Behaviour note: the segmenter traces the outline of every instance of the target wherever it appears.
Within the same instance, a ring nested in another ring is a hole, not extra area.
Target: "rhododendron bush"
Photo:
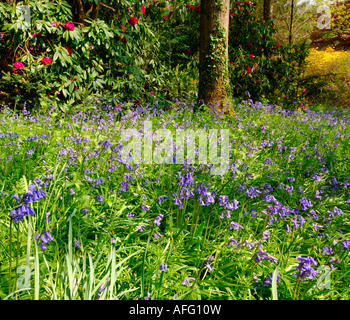
[[[146,85],[149,80],[145,77],[148,71],[146,65],[150,59],[155,60],[152,53],[156,51],[157,40],[142,17],[142,10],[130,12],[127,1],[118,5],[118,17],[108,15],[101,12],[101,18],[91,19],[87,17],[83,24],[76,22],[74,7],[65,1],[55,1],[42,0],[29,2],[31,13],[31,25],[29,29],[21,27],[20,20],[21,13],[20,4],[15,7],[5,4],[0,4],[0,19],[1,41],[0,50],[1,64],[3,73],[0,79],[2,90],[7,93],[8,100],[26,101],[28,103],[39,103],[60,101],[70,105],[82,99],[86,92],[95,95],[105,96],[107,92],[113,92],[113,96],[117,99],[137,99],[144,94],[142,87]]]
[[[92,7],[85,12],[83,18],[74,1],[42,0],[38,1],[26,1],[31,11],[31,23],[29,28],[24,27],[20,2],[16,6],[0,3],[0,66],[2,73],[0,77],[0,84],[7,100],[20,102],[26,101],[30,106],[36,103],[45,104],[63,102],[66,107],[71,106],[89,96],[109,97],[115,101],[166,101],[197,94],[198,85],[199,29],[201,10],[199,1],[149,1],[144,3],[124,1],[101,2],[98,7],[86,0],[84,9]],[[229,66],[232,97],[243,97],[247,93],[254,100],[265,98],[272,102],[283,102],[284,106],[293,105],[301,86],[299,79],[306,53],[302,46],[286,46],[275,42],[273,36],[275,29],[272,21],[260,22],[253,19],[254,3],[250,1],[243,2],[231,2],[229,44]]]
[[[301,77],[307,54],[306,46],[302,44],[296,45],[284,45],[276,42],[274,35],[276,31],[273,21],[254,20],[254,7],[252,2],[247,1],[245,2],[235,2],[231,4],[230,19],[229,54],[229,62],[230,78],[233,89],[234,96],[238,97],[247,94],[246,98],[251,98],[256,101],[265,98],[272,102],[279,102],[287,106],[293,106],[297,100],[298,94],[302,86]]]

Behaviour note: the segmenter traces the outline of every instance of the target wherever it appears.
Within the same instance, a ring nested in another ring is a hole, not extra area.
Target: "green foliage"
[[[175,297],[180,300],[235,300],[346,299],[350,297],[349,282],[349,250],[348,245],[349,225],[349,112],[330,110],[302,112],[285,111],[270,105],[236,105],[237,115],[233,118],[218,117],[211,113],[193,112],[193,104],[178,101],[168,112],[158,106],[137,106],[127,103],[116,110],[103,101],[97,101],[95,110],[91,101],[65,115],[54,109],[15,114],[9,109],[2,110],[0,124],[0,220],[0,298],[8,300],[76,300],[109,299],[142,300],[148,296],[153,300],[171,300]],[[142,131],[146,119],[154,121],[152,130],[167,129],[174,133],[176,129],[228,129],[230,145],[229,169],[223,176],[209,175],[210,164],[141,164],[126,165],[121,158],[122,136],[126,127]],[[19,206],[13,195],[21,197],[34,185],[47,193],[45,197],[30,204],[36,215],[24,217],[23,221],[15,222],[9,217],[10,211]],[[312,256],[319,265],[312,267],[319,272],[317,278],[299,281],[295,275],[300,256]],[[322,274],[317,267],[331,265],[331,288],[320,288],[318,281]],[[29,267],[28,288],[20,288],[22,274],[16,266]],[[48,229],[53,238],[43,251],[41,234]],[[256,260],[259,249],[278,260]],[[225,205],[225,195],[229,202],[238,201],[236,210]],[[306,198],[312,202],[312,207],[303,208],[300,201]],[[244,227],[237,230],[229,227],[233,221]],[[301,222],[301,216],[304,220],[302,228],[293,226],[293,221]],[[162,262],[168,266],[165,272],[158,270]],[[162,219],[159,225],[154,222],[160,214]],[[97,201],[96,195],[103,195],[104,201]],[[125,190],[120,188],[125,181],[129,184]],[[263,237],[264,231],[269,231],[269,237]],[[184,196],[189,190],[194,196]],[[182,206],[176,202],[181,196]],[[286,232],[287,224],[293,232]],[[120,119],[120,109],[125,112]],[[188,186],[180,186],[187,180]]]
[[[283,103],[284,106],[290,107],[294,105],[293,102],[297,100],[297,95],[301,87],[300,81],[308,51],[305,44],[285,45],[276,43],[274,39],[274,35],[276,31],[272,21],[258,21],[254,19],[254,10],[251,6],[244,4],[239,5],[233,4],[230,14],[229,59],[230,80],[236,97],[244,97],[246,92],[249,92],[251,99],[258,101],[264,98],[273,103]],[[282,99],[283,95],[287,96]]]

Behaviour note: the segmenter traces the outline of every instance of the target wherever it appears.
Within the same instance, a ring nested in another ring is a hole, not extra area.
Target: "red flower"
[[[238,6],[241,5],[241,2],[236,2],[236,6],[237,4]]]
[[[146,8],[143,6],[141,6],[141,10],[144,15],[146,11]]]
[[[164,19],[167,20],[168,20],[168,16],[164,16]]]
[[[247,73],[250,74],[251,74],[251,67],[247,67]]]
[[[189,49],[186,50],[187,53],[190,53],[191,51],[190,47]]]
[[[51,64],[52,62],[51,58],[47,57],[46,57],[42,59],[42,63],[45,65]]]
[[[282,46],[278,44],[276,46],[277,50],[278,49]]]
[[[201,8],[198,8],[198,12],[200,13],[201,12]]]
[[[73,23],[71,22],[66,22],[64,26],[65,29],[67,30],[74,31],[75,27]]]
[[[194,10],[194,6],[192,6],[194,5],[190,6],[190,10]]]
[[[122,30],[122,32],[125,32],[126,28],[126,26],[120,25],[120,27]]]
[[[65,47],[68,52],[68,55],[71,56],[72,50],[70,47],[66,46]]]
[[[234,17],[235,15],[235,13],[230,13],[231,17]]]
[[[250,47],[251,47],[252,43],[248,43],[247,46]]]
[[[255,57],[253,56],[255,55],[251,54],[248,56],[252,59]]]
[[[271,24],[271,28],[274,28],[274,24]]]
[[[245,4],[248,5],[251,3],[249,1],[245,1]]]
[[[20,61],[16,61],[18,62],[15,62],[13,66],[14,66],[15,69],[19,69],[19,70],[23,69],[23,63]]]
[[[136,17],[132,17],[129,19],[129,23],[133,25],[136,25],[137,21],[137,18]]]
[[[186,4],[186,8],[190,8],[190,4]]]

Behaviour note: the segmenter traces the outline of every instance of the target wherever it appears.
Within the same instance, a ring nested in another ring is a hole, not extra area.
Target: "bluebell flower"
[[[96,195],[96,200],[100,202],[101,202],[105,200],[103,196],[101,195]]]
[[[18,206],[18,207],[11,210],[9,215],[13,220],[15,222],[23,221],[23,219],[24,217],[29,215],[33,216],[35,215],[35,211],[29,206],[23,205]]]
[[[238,208],[239,200],[238,202],[235,198],[233,201],[234,202],[231,202],[227,204],[226,205],[226,209],[231,210],[236,210]]]
[[[270,237],[270,231],[266,231],[262,233],[264,234],[263,235],[262,239],[265,240],[269,239]]]
[[[269,284],[272,284],[273,272],[264,280],[263,285],[264,287],[268,287]],[[281,276],[277,275],[276,283],[280,283],[280,277]]]
[[[162,195],[164,196],[159,196],[157,200],[157,202],[158,204],[164,202],[164,199],[168,199],[168,196]]]
[[[141,206],[142,211],[146,212],[150,210],[150,206],[148,205],[146,205],[142,203]]]
[[[190,282],[188,278],[186,278],[182,281],[182,285],[184,285],[190,287],[191,287],[191,286]]]
[[[105,290],[106,284],[107,283],[104,283],[99,287],[98,292],[101,293]]]
[[[95,182],[96,187],[98,185],[104,184],[104,183],[103,179],[97,179]]]
[[[155,239],[162,237],[162,235],[158,232],[157,231],[154,235]]]
[[[268,261],[277,263],[278,259],[272,256],[268,255],[266,251],[260,250],[256,253],[254,260],[257,264],[258,263],[262,260],[268,260]]]
[[[308,208],[313,206],[311,202],[311,200],[305,198],[301,198],[303,199],[300,199],[301,207],[301,209],[305,211],[309,209]]]
[[[155,219],[153,222],[154,224],[159,225],[160,225],[160,221],[162,220],[163,216],[163,214],[159,214]]]
[[[161,272],[166,271],[167,271],[167,265],[165,263],[161,263],[159,267],[159,269]]]
[[[205,264],[207,268],[210,273],[214,270],[207,261],[206,264]]]
[[[147,296],[143,299],[148,300],[149,300],[151,295],[150,292],[147,292]]]
[[[230,238],[228,242],[227,247],[229,247],[237,244],[237,241],[235,239],[231,238]]]
[[[143,232],[145,227],[146,226],[141,226],[139,225],[136,227],[139,232]]]
[[[47,246],[46,245],[42,243],[38,243],[38,244],[41,248],[43,251],[47,249]]]
[[[297,258],[300,262],[296,269],[299,271],[293,274],[298,278],[303,281],[305,278],[312,279],[316,278],[317,274],[316,270],[312,269],[312,265],[317,265],[317,263],[313,258],[309,256],[307,257],[302,257],[300,254]]]
[[[239,228],[244,229],[243,227],[236,222],[232,221],[229,223],[229,228],[230,230],[237,229],[235,230],[239,231]]]
[[[249,198],[253,198],[257,197],[260,193],[261,195],[261,191],[258,190],[258,187],[248,187],[250,188],[246,190],[246,194]]]

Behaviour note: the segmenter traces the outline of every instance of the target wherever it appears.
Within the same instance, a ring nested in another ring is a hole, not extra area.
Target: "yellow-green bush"
[[[309,82],[308,89],[308,97],[312,99],[315,102],[343,106],[350,106],[350,51],[337,51],[332,48],[328,48],[324,50],[311,49],[307,61],[307,66],[305,70],[305,78],[310,78],[313,80]]]

